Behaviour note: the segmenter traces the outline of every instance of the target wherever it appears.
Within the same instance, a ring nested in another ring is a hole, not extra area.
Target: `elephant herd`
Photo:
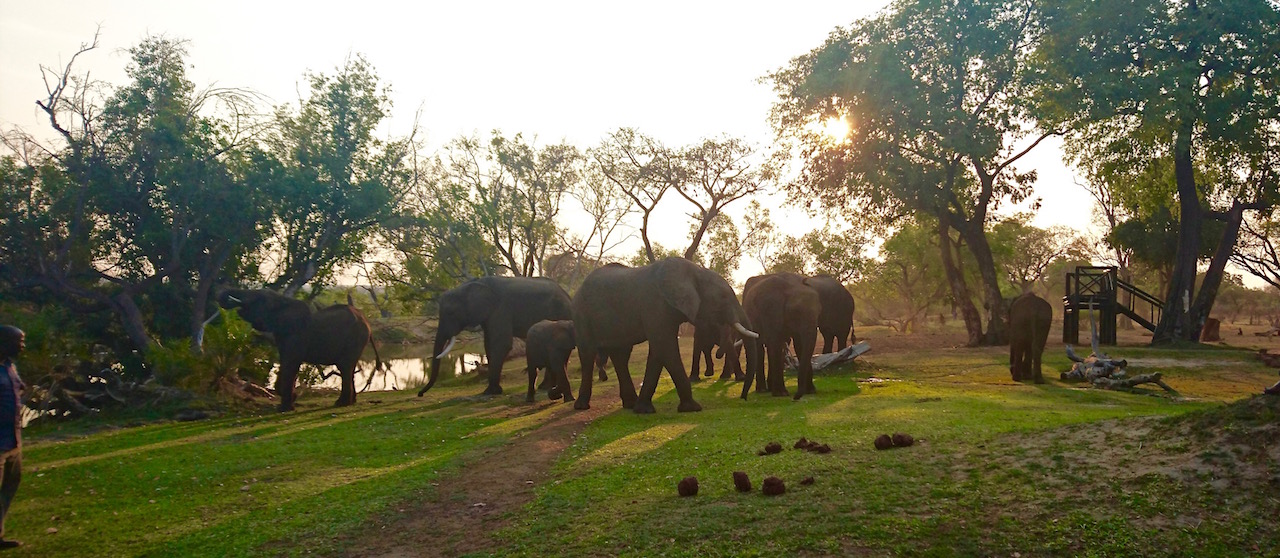
[[[654,413],[653,396],[663,369],[675,384],[681,413],[702,410],[692,396],[691,381],[699,381],[699,356],[706,357],[706,376],[713,375],[711,350],[724,355],[724,378],[742,379],[744,400],[752,387],[779,397],[788,395],[783,374],[788,346],[794,347],[799,363],[795,399],[816,392],[811,361],[820,331],[826,352],[842,349],[852,340],[853,298],[840,282],[828,276],[807,277],[789,272],[752,277],[745,283],[741,300],[723,277],[686,259],[673,257],[640,267],[609,264],[592,271],[572,298],[555,281],[545,278],[487,277],[471,280],[440,295],[438,325],[427,382],[417,395],[421,396],[438,381],[440,360],[449,353],[462,330],[482,331],[489,364],[487,394],[499,394],[502,365],[516,337],[526,340],[528,401],[533,400],[537,370],[544,370],[550,398],[574,402],[575,409],[589,409],[595,372],[605,381],[604,361],[613,361],[623,407],[638,413]],[[365,345],[371,341],[369,324],[359,310],[348,304],[319,309],[268,290],[222,290],[216,299],[224,307],[237,310],[255,329],[273,336],[282,364],[275,383],[282,411],[293,409],[296,377],[301,363],[337,366],[343,383],[337,406],[355,403],[354,370]],[[1010,353],[1013,379],[1040,379],[1040,359],[1053,310],[1041,298],[1025,295],[1009,307],[1016,344]],[[686,375],[678,339],[680,326],[687,322],[695,325],[693,369]],[[635,344],[649,343],[645,370],[638,392],[628,367]],[[568,360],[576,348],[581,366],[581,381],[576,402],[567,375]],[[742,348],[746,356],[745,370],[739,360]]]

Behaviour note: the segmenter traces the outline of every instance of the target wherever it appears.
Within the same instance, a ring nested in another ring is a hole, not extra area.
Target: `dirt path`
[[[466,458],[459,474],[441,478],[433,498],[396,507],[399,518],[387,518],[370,526],[364,534],[350,541],[347,557],[374,558],[445,557],[499,548],[493,534],[508,523],[509,514],[518,512],[533,499],[535,488],[548,480],[548,471],[560,454],[591,421],[621,407],[615,390],[597,388],[590,411],[574,411],[571,405],[560,404],[553,417],[538,428],[513,438],[504,445],[481,450]]]

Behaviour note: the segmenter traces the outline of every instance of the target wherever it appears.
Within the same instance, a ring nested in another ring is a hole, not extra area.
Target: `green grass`
[[[527,508],[509,516],[495,554],[517,556],[626,556],[1065,555],[1256,555],[1278,544],[1276,485],[1250,486],[1243,472],[1250,463],[1280,479],[1274,439],[1253,434],[1274,425],[1274,406],[1225,407],[1275,380],[1247,354],[1234,351],[1113,349],[1127,358],[1210,360],[1212,366],[1158,368],[1185,399],[1163,397],[1160,389],[1128,393],[1092,390],[1055,381],[1067,359],[1047,354],[1045,386],[1010,383],[1004,348],[927,350],[861,357],[856,364],[817,373],[818,394],[798,401],[755,394],[746,402],[736,399],[741,384],[706,382],[694,385],[702,413],[677,413],[669,379],[659,385],[656,416],[614,411],[591,423],[561,456]],[[303,400],[300,412],[115,429],[69,440],[29,442],[23,484],[6,526],[10,535],[28,542],[15,556],[174,556],[341,555],[371,524],[395,519],[397,510],[422,500],[479,453],[540,425],[532,416],[547,404],[525,406],[518,358],[506,368],[507,397],[471,398],[483,385],[470,379],[445,380],[422,400],[407,392],[363,394],[354,408],[332,409],[330,394]],[[914,447],[875,452],[871,439],[892,432],[908,432],[921,441]],[[788,493],[772,499],[759,494],[760,482],[769,474],[785,479]],[[698,476],[702,489],[695,498],[678,498],[674,485],[685,476]],[[822,455],[790,449],[800,436],[831,445],[833,453]],[[731,472],[746,471],[757,490],[742,495],[733,490]],[[784,444],[780,455],[755,455],[770,440]],[[1192,471],[1177,469],[1193,457],[1214,467]],[[644,350],[637,348],[632,371],[643,370]],[[595,388],[598,395],[617,389],[613,378]],[[1215,430],[1237,445],[1216,447]],[[798,485],[806,475],[817,479],[811,487]]]

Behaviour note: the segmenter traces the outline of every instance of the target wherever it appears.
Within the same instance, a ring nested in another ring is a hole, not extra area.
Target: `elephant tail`
[[[373,336],[372,332],[371,330],[368,340],[375,354],[375,362],[374,373],[380,369],[386,372],[390,370],[389,364],[385,363],[381,360],[376,341]]]

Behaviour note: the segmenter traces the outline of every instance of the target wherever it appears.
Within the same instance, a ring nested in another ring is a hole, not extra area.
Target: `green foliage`
[[[857,313],[863,323],[887,323],[900,332],[918,332],[921,320],[933,309],[946,308],[947,283],[937,245],[937,234],[934,228],[913,221],[906,223],[884,242],[880,251],[883,259],[868,261],[866,270],[851,288],[857,302]]]
[[[269,284],[291,294],[312,281],[327,284],[338,266],[360,262],[370,248],[369,241],[380,226],[398,216],[399,204],[413,185],[417,173],[406,164],[415,145],[409,138],[384,140],[374,137],[375,130],[390,115],[389,87],[380,84],[373,65],[357,54],[331,75],[309,73],[310,94],[301,104],[296,115],[283,107],[277,109],[275,133],[269,138],[269,157],[259,159],[255,171],[277,202],[275,209],[278,225],[271,247],[282,253],[282,259]]]
[[[1079,261],[1088,259],[1074,230],[1063,226],[1056,226],[1046,229],[1029,225],[1032,215],[1020,214],[1002,220],[994,225],[988,234],[996,263],[1014,292],[1008,294],[1013,295],[1031,291],[1033,287],[1041,285],[1048,280],[1049,270],[1054,263],[1061,260]]]
[[[220,318],[206,328],[201,351],[193,349],[189,340],[183,339],[169,345],[154,347],[147,355],[148,364],[157,380],[163,384],[197,392],[214,391],[222,380],[248,380],[260,385],[265,384],[276,360],[275,348],[262,342],[249,324],[232,311],[219,308]]]

